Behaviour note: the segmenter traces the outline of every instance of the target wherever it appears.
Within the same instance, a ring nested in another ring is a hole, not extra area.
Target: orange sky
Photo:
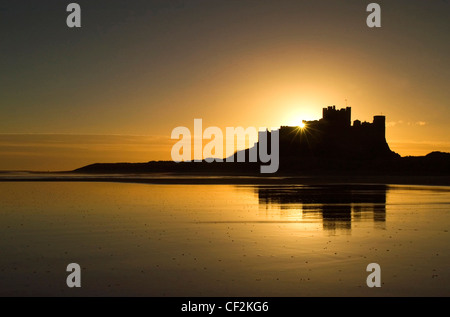
[[[402,155],[423,155],[435,150],[450,151],[449,71],[449,4],[443,1],[378,1],[382,10],[382,28],[374,29],[366,27],[365,1],[191,1],[147,1],[78,1],[82,9],[82,29],[68,29],[65,24],[65,5],[54,1],[40,1],[36,3],[9,1],[2,5],[0,23],[0,65],[4,71],[0,79],[0,170],[66,170],[97,162],[170,160],[171,130],[178,126],[193,128],[193,118],[203,118],[203,127],[214,126],[273,127],[298,124],[302,120],[321,119],[322,108],[331,105],[352,107],[352,120],[372,121],[373,115],[384,114],[387,121],[386,137],[391,149]]]

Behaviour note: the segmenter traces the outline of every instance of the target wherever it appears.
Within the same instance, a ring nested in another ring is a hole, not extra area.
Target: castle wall
[[[334,106],[332,107],[323,108],[323,118],[317,121],[305,121],[306,126],[303,130],[298,127],[288,127],[284,126],[280,128],[280,156],[286,156],[344,158],[368,158],[392,154],[390,150],[385,138],[385,116],[375,116],[372,123],[355,120],[353,127],[351,124],[351,108],[349,107],[337,110]]]

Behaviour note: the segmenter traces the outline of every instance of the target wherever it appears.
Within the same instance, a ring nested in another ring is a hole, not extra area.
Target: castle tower
[[[382,138],[385,139],[385,116],[379,115],[373,117],[373,126],[375,130],[377,135]]]

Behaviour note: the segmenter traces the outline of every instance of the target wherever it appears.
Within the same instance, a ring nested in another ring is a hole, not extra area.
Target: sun
[[[299,125],[300,128],[303,129],[305,128],[305,123],[302,121]]]

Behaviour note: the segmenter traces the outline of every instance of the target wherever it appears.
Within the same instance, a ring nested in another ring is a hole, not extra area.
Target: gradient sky
[[[450,152],[450,61],[450,3],[444,0],[420,1],[406,0],[380,1],[382,28],[368,28],[366,7],[371,1],[294,0],[239,0],[135,1],[101,0],[75,1],[81,6],[82,28],[70,29],[66,26],[66,7],[71,1],[33,1],[7,0],[0,3],[0,170],[66,170],[97,162],[169,160],[171,147],[176,142],[170,139],[171,130],[178,126],[193,128],[193,118],[203,118],[203,126],[277,127],[281,125],[295,125],[303,120],[321,119],[322,108],[331,105],[352,107],[352,120],[372,121],[373,115],[386,114],[387,125],[386,136],[391,149],[402,155],[423,155],[435,150]]]

